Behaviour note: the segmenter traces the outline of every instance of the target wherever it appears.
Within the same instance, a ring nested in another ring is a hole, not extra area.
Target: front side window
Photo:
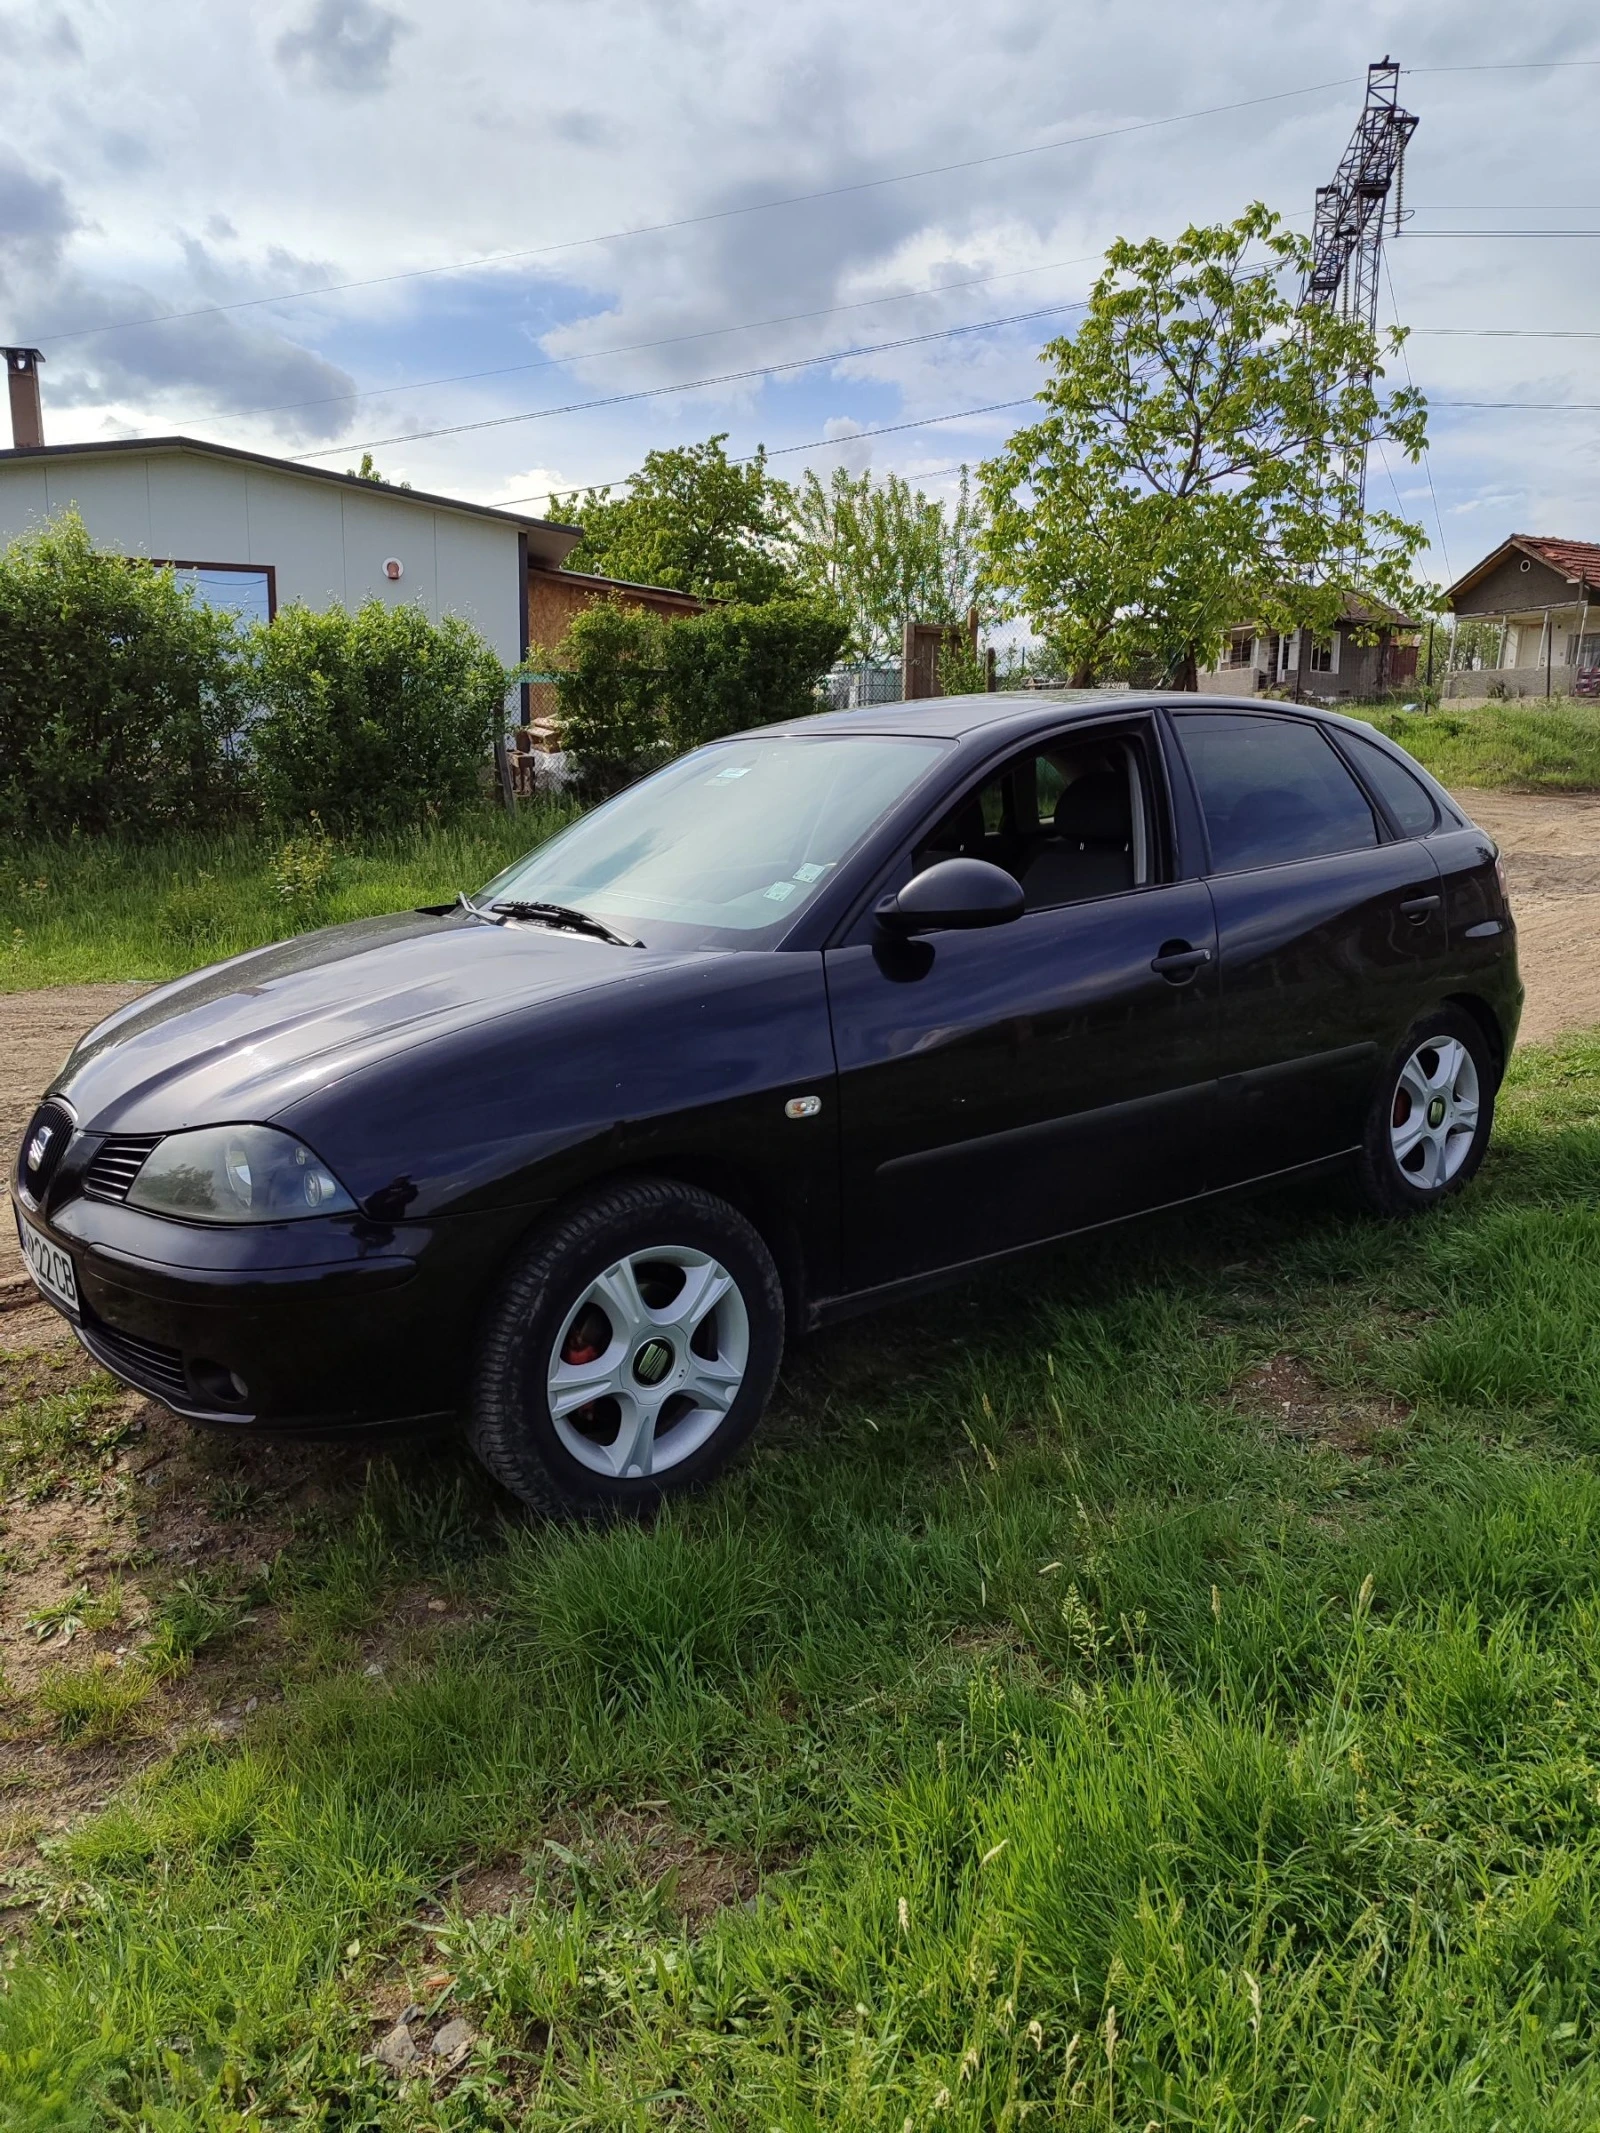
[[[494,879],[475,900],[481,909],[505,900],[573,907],[655,947],[761,947],[787,928],[895,804],[931,769],[950,744],[916,736],[759,736],[707,746],[663,768],[586,816]]]
[[[1174,720],[1203,808],[1215,872],[1228,872],[1370,847],[1378,843],[1377,821],[1358,784],[1321,730],[1311,722],[1254,715],[1177,713]]]
[[[1032,748],[1009,761],[935,825],[914,853],[914,871],[954,856],[980,857],[1002,867],[1022,884],[1029,912],[1122,892],[1150,880],[1148,812],[1139,750],[1127,736],[1064,737]]]

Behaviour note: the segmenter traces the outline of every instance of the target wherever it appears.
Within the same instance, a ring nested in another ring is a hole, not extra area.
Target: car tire
[[[646,1178],[610,1186],[555,1218],[529,1241],[507,1274],[487,1314],[475,1363],[468,1436],[479,1458],[501,1484],[530,1506],[640,1512],[721,1472],[751,1434],[772,1393],[783,1351],[785,1316],[781,1282],[770,1252],[754,1227],[733,1207],[699,1186]]]
[[[1385,1216],[1401,1216],[1423,1211],[1462,1189],[1479,1168],[1492,1130],[1498,1069],[1484,1031],[1472,1016],[1458,1009],[1443,1006],[1415,1022],[1390,1059],[1373,1095],[1356,1169],[1357,1188],[1368,1209]]]

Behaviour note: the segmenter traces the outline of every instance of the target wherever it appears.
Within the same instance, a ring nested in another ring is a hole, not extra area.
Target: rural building
[[[1368,700],[1414,679],[1418,667],[1417,623],[1385,603],[1370,597],[1347,595],[1344,614],[1329,637],[1321,638],[1302,628],[1286,634],[1268,633],[1255,623],[1238,624],[1231,630],[1219,666],[1199,672],[1196,687],[1206,693],[1243,694],[1267,691],[1323,700]]]
[[[507,666],[554,649],[576,611],[602,597],[672,615],[700,612],[703,603],[684,593],[566,572],[561,563],[582,537],[579,528],[196,439],[172,438],[0,449],[0,547],[71,507],[77,509],[97,547],[169,564],[208,602],[251,620],[270,620],[282,604],[356,607],[369,598],[419,605],[434,621],[453,615],[472,623]],[[537,685],[523,691],[523,722],[554,693]]]
[[[1600,687],[1600,544],[1553,537],[1513,535],[1448,588],[1444,599],[1459,623],[1455,642],[1465,650],[1443,679],[1446,697],[1595,694]],[[1459,624],[1488,625],[1468,633]]]

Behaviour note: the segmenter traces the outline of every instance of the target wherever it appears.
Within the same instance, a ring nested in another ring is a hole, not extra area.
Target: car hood
[[[53,1085],[88,1131],[149,1133],[238,1120],[265,1120],[381,1058],[461,1028],[599,987],[638,981],[648,969],[686,957],[636,950],[547,929],[486,923],[462,913],[459,917],[407,914],[340,926],[244,955],[177,981],[124,1007],[81,1040]]]

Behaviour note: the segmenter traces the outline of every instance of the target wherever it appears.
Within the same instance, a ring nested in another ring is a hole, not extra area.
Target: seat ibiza
[[[190,1418],[251,1431],[322,1431],[459,1414],[488,1467],[518,1495],[630,1505],[709,1478],[748,1437],[771,1393],[786,1336],[1062,1237],[1239,1187],[1347,1164],[1377,1211],[1423,1210],[1464,1185],[1481,1161],[1521,1005],[1513,926],[1494,844],[1410,758],[1366,725],[1320,712],[1191,696],[1064,701],[1000,694],[818,716],[706,746],[634,785],[457,903],[329,929],[232,959],[125,1006],[77,1046],[24,1133],[13,1183],[22,1248],[39,1285],[103,1366]]]

